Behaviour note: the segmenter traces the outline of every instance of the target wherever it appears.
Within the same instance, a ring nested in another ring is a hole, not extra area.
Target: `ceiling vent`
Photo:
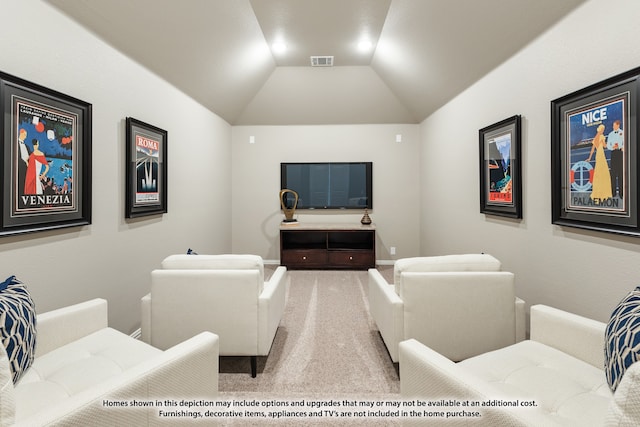
[[[310,57],[311,61],[311,66],[316,67],[329,67],[333,66],[333,62],[334,58],[333,56],[312,56]]]

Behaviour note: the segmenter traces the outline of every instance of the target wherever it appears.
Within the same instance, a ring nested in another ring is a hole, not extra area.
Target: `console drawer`
[[[289,268],[320,268],[326,266],[327,262],[327,254],[326,250],[315,250],[313,249],[309,250],[297,249],[295,250],[282,250],[282,256],[281,263]]]
[[[375,268],[375,255],[370,251],[329,251],[328,254],[329,264],[333,265],[337,268]]]

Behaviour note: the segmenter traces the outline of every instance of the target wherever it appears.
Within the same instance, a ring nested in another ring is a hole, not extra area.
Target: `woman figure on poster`
[[[32,139],[33,148],[33,152],[30,154],[26,172],[24,192],[25,195],[43,194],[43,188],[41,180],[45,177],[49,169],[49,165],[43,152],[39,150],[39,143],[37,139]]]
[[[591,162],[594,151],[595,151],[595,162],[592,185],[592,191],[590,196],[591,200],[598,201],[598,202],[606,200],[612,197],[611,182],[611,178],[608,165],[605,154],[604,149],[606,142],[604,135],[605,126],[601,124],[597,127],[597,132],[592,141],[592,147],[587,162]]]

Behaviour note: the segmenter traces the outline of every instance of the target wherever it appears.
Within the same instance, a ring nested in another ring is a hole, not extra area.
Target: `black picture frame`
[[[2,179],[1,198],[0,237],[91,224],[92,192],[92,105],[73,97],[0,71],[0,99],[2,114],[0,125],[2,144],[0,167]]]
[[[126,117],[126,189],[125,218],[132,218],[162,214],[167,212],[167,158],[168,132],[162,129],[131,117]]]
[[[640,225],[638,219],[638,199],[640,195],[638,183],[638,154],[637,127],[639,122],[638,99],[640,68],[635,68],[551,101],[551,164],[552,224],[632,236],[640,236]]]
[[[520,219],[522,215],[522,183],[521,160],[521,115],[515,115],[479,130],[480,208],[480,213]]]

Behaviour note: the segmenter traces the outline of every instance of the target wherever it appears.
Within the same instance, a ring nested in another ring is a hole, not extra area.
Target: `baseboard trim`
[[[129,336],[135,339],[140,340],[141,338],[141,328],[136,329],[138,330],[133,331]]]

